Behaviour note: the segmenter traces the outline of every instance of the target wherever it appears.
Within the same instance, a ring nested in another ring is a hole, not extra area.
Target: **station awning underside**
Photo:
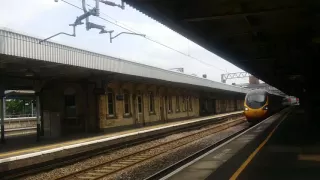
[[[314,67],[314,60],[317,60],[319,56],[319,42],[320,44],[319,20],[320,14],[319,1],[303,0],[197,0],[125,0],[125,2],[147,15],[197,43],[207,49],[271,85],[289,94],[299,95],[304,89],[308,89],[313,77],[317,70]]]

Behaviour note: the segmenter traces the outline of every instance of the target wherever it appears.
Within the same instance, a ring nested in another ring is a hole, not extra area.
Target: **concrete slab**
[[[202,170],[208,170],[213,169],[213,170],[220,166],[223,162],[221,161],[214,160],[208,161],[202,160],[204,161],[200,161],[190,166],[189,165],[189,169]]]

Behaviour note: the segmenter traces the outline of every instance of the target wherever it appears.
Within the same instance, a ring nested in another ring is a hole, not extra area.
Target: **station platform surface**
[[[306,120],[305,112],[301,109],[297,109],[296,111],[292,112],[288,118],[282,122],[269,140],[260,150],[257,154],[239,175],[237,179],[288,179],[292,180],[296,179],[303,180],[313,180],[320,179],[320,133],[319,122],[315,122],[311,123]],[[319,121],[319,119],[313,119],[313,121]]]
[[[73,137],[73,140],[69,138],[62,138],[59,140],[42,140],[39,142],[35,142],[35,136],[27,136],[20,138],[19,137],[7,139],[6,144],[0,144],[0,172],[10,170],[15,166],[20,167],[26,162],[31,163],[38,163],[58,158],[64,156],[70,155],[73,153],[79,153],[91,150],[97,148],[136,139],[141,138],[145,136],[168,132],[177,129],[187,127],[193,124],[195,125],[207,121],[217,120],[231,116],[241,116],[244,112],[242,111],[228,113],[215,115],[184,120],[171,122],[150,126],[133,129],[114,133],[99,135],[91,135],[92,137],[81,138],[77,137]],[[14,164],[7,164],[14,161],[18,162]],[[34,161],[29,159],[31,158],[38,158]]]
[[[305,111],[298,106],[291,108],[286,115],[275,117],[279,120],[268,119],[230,142],[204,156],[166,177],[162,179],[181,180],[188,178],[196,180],[211,179],[251,180],[264,179],[268,180],[272,179],[309,180],[315,180],[320,179],[320,122],[318,119],[308,120]],[[262,125],[269,122],[268,127]]]

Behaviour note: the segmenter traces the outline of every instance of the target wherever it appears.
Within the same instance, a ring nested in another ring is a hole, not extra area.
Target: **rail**
[[[217,125],[230,120],[236,119],[240,117],[244,117],[242,113],[238,112],[239,113],[234,113],[217,117],[213,117],[208,121],[198,121],[201,123],[194,123],[189,126],[182,128],[175,129],[171,131],[159,133],[154,135],[140,138],[141,139],[130,140],[120,144],[115,144],[110,146],[106,146],[101,148],[98,148],[77,154],[71,157],[73,158],[67,157],[62,157],[64,158],[54,160],[44,163],[40,166],[34,166],[32,165],[25,169],[17,170],[10,171],[5,174],[3,179],[11,179],[24,178],[24,177],[43,172],[52,170],[61,167],[69,165],[91,158],[99,155],[108,154],[118,150],[130,147],[144,143],[160,139],[174,134],[181,133],[189,131],[196,130],[212,125]]]
[[[120,171],[154,158],[173,150],[180,148],[195,141],[224,130],[241,123],[244,122],[244,117],[237,118],[238,119],[222,123],[208,129],[203,130],[183,137],[181,137],[172,141],[167,142],[136,152],[114,159],[109,161],[103,162],[97,165],[90,167],[84,169],[77,172],[71,173],[67,175],[57,178],[57,180],[68,179],[92,179],[90,180],[100,179],[114,174]]]

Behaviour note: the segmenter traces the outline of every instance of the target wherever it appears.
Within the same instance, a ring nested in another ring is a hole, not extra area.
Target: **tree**
[[[6,102],[6,114],[11,115],[19,114],[23,114],[24,103],[23,100],[17,99],[7,99]]]

